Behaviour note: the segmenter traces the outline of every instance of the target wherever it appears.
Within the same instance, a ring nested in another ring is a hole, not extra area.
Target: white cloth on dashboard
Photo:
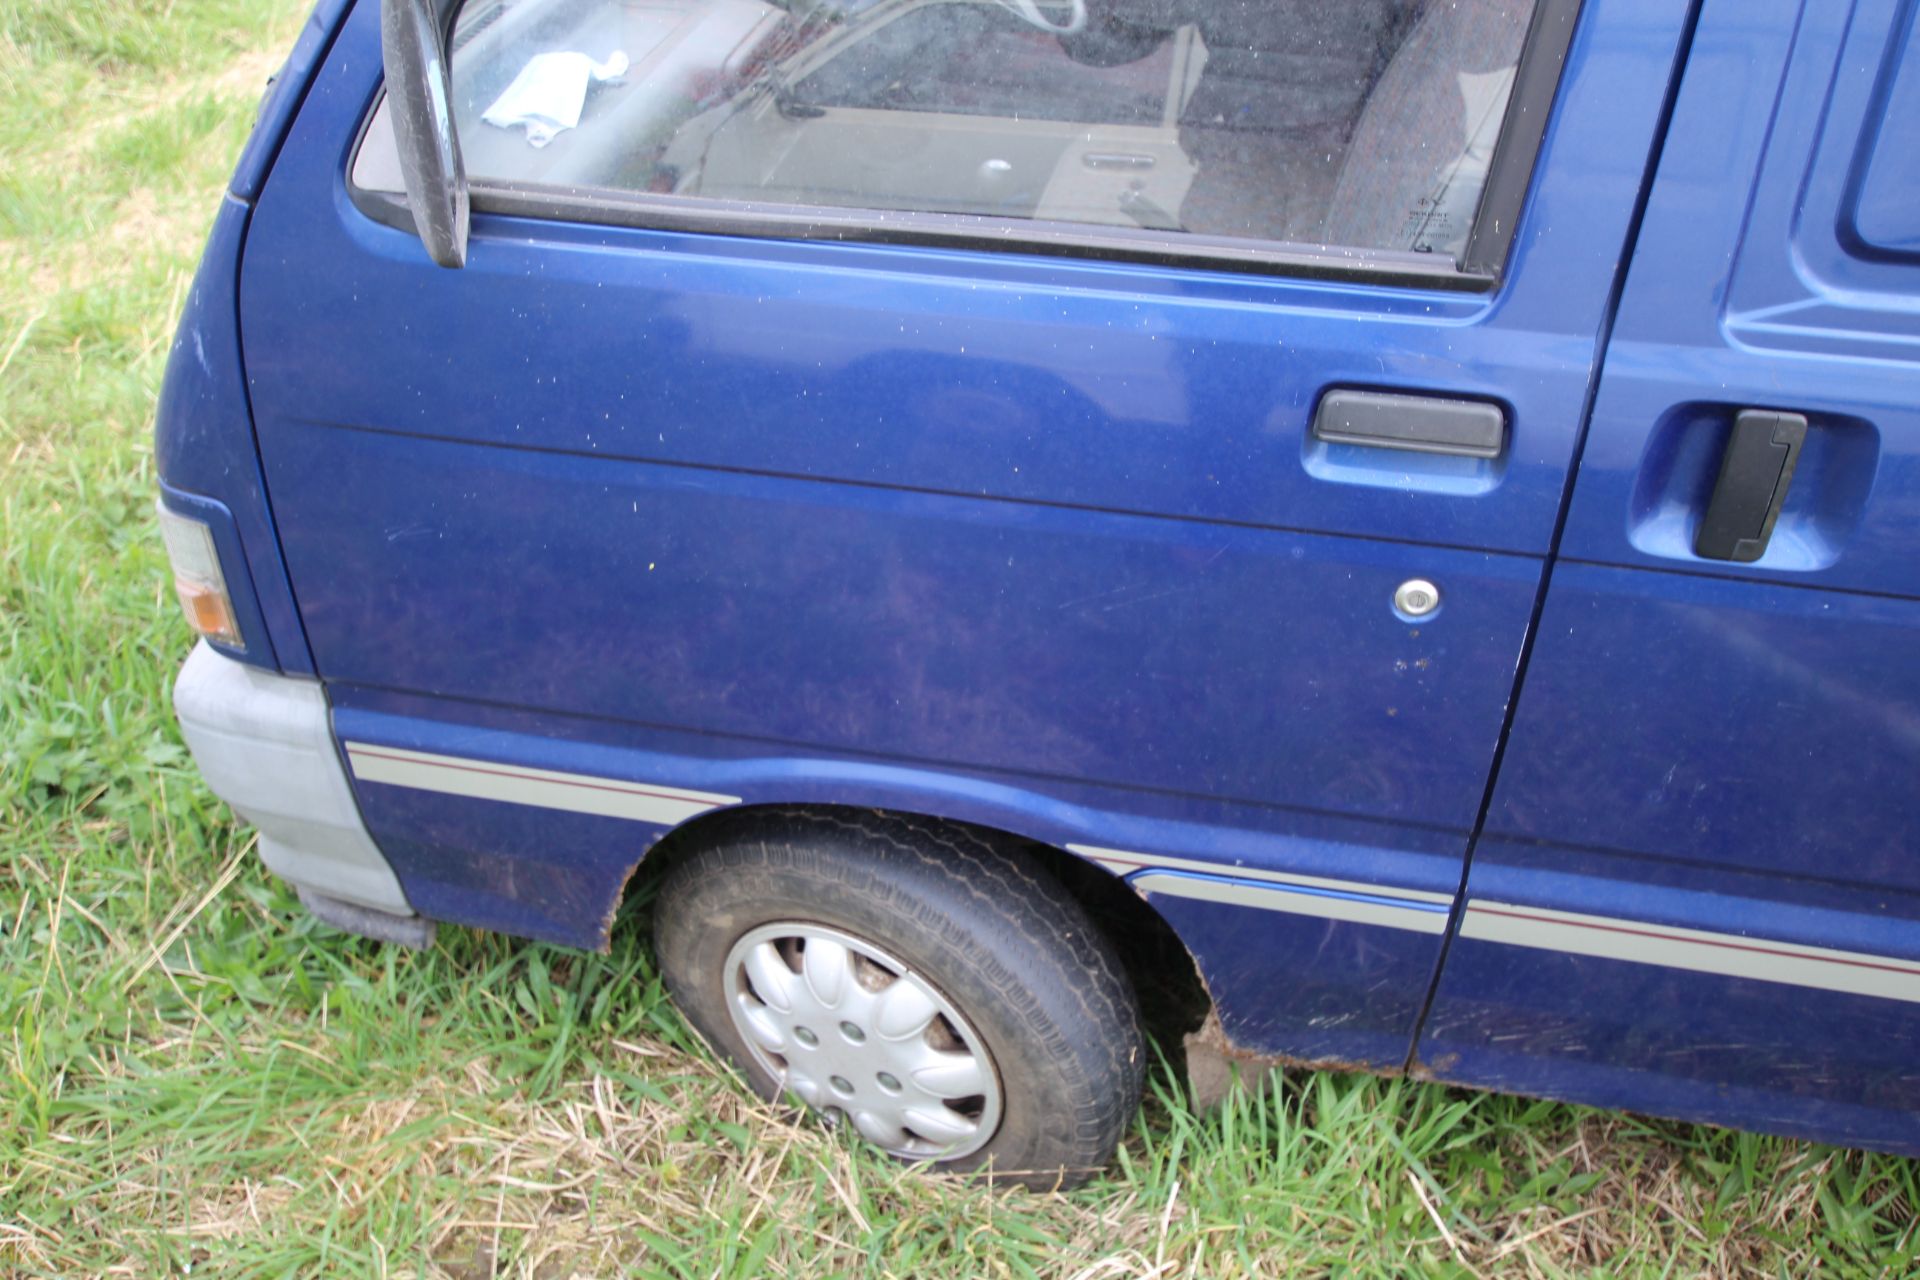
[[[540,54],[530,59],[503,94],[483,113],[482,120],[504,130],[524,125],[528,144],[542,148],[561,132],[578,125],[590,83],[616,79],[627,72],[630,63],[626,53],[616,50],[603,63],[581,52],[553,52]]]

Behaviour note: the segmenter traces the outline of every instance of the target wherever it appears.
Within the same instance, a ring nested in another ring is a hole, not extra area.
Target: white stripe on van
[[[1446,930],[1450,913],[1444,910],[1395,904],[1375,898],[1364,899],[1270,883],[1259,883],[1174,872],[1149,871],[1137,874],[1127,883],[1142,892],[1439,935]]]
[[[1920,1003],[1920,964],[1867,953],[1858,953],[1477,899],[1468,903],[1459,933],[1462,938],[1852,994]]]
[[[1920,1004],[1920,963],[1895,958],[1473,898],[1462,915],[1461,938]],[[343,744],[356,780],[419,790],[671,826],[714,809],[742,803],[739,797],[650,783],[532,768],[349,741]],[[1070,844],[1066,848],[1103,866],[1148,893],[1439,935],[1445,931],[1453,899],[1443,894],[1361,882],[1285,873],[1172,856]]]
[[[1124,876],[1143,869],[1176,870],[1284,885],[1447,906],[1453,903],[1452,895],[1366,883],[1279,872],[1173,856],[1126,851],[1068,843],[1067,850],[1092,860],[1109,870]]]
[[[349,742],[344,745],[355,776],[358,780],[452,795],[497,801],[671,826],[719,807],[741,803],[736,797],[653,784],[440,755],[392,747]]]

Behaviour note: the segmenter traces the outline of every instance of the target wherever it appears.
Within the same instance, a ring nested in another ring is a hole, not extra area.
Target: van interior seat
[[[1345,153],[1327,213],[1316,239],[1335,244],[1456,254],[1465,246],[1532,13],[1532,0],[1430,0],[1369,94]]]
[[[1194,5],[1190,18],[1198,24],[1209,54],[1205,70],[1179,121],[1181,146],[1199,169],[1179,215],[1183,228],[1194,233],[1285,240],[1301,240],[1318,228],[1330,201],[1342,154],[1368,95],[1419,0],[1358,0],[1332,7],[1316,0],[1241,0],[1237,3]]]
[[[1498,125],[1532,11],[1531,0],[1380,0],[1331,7],[1305,0],[1212,8],[1201,29],[1210,53],[1206,70],[1181,119],[1181,145],[1200,167],[1180,217],[1189,232],[1383,248],[1457,252],[1484,179],[1484,154]]]

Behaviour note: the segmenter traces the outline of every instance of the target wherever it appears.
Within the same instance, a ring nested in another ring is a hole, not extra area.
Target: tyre
[[[760,815],[671,866],[656,900],[656,948],[664,981],[686,1019],[769,1099],[788,1094],[898,1158],[1041,1188],[1074,1185],[1105,1165],[1139,1104],[1145,1058],[1135,999],[1110,946],[1058,882],[980,833],[921,820],[859,812]]]

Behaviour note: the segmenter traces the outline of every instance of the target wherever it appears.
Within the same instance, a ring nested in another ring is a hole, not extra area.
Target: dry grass
[[[1164,1168],[1150,1142],[1131,1143],[1132,1161],[1154,1173],[1070,1197],[1000,1192],[935,1180],[867,1157],[783,1109],[755,1101],[699,1056],[655,1041],[611,1039],[604,1046],[608,1068],[574,1075],[538,1102],[524,1096],[487,1060],[342,1097],[335,1106],[259,1116],[254,1142],[291,1152],[280,1171],[195,1180],[172,1139],[126,1149],[110,1170],[45,1164],[61,1180],[105,1172],[111,1176],[66,1223],[17,1223],[0,1236],[18,1262],[51,1268],[59,1257],[124,1254],[100,1267],[100,1275],[149,1275],[156,1255],[217,1274],[273,1241],[308,1240],[337,1224],[351,1236],[382,1199],[426,1187],[415,1257],[386,1256],[366,1234],[371,1275],[550,1278],[620,1274],[797,1276],[1037,1273],[1084,1279],[1337,1273],[1341,1264],[1490,1276],[1620,1275],[1622,1262],[1686,1258],[1679,1274],[1704,1277],[1807,1275],[1829,1270],[1802,1237],[1836,1155],[1826,1153],[1802,1165],[1784,1187],[1755,1195],[1739,1231],[1708,1232],[1724,1211],[1683,1150],[1662,1147],[1631,1120],[1585,1114],[1548,1150],[1517,1134],[1491,1148],[1509,1169],[1564,1165],[1583,1188],[1573,1201],[1511,1202],[1480,1218],[1444,1209],[1455,1188],[1425,1189],[1413,1166],[1398,1169],[1399,1183],[1368,1184],[1366,1168],[1351,1169],[1351,1189],[1279,1201],[1246,1187],[1247,1216],[1222,1199],[1201,1159],[1252,1172],[1186,1118],[1161,1117],[1199,1148]],[[1421,1205],[1425,1230],[1408,1231],[1384,1259],[1365,1247],[1363,1217],[1410,1198]],[[1229,1103],[1240,1124],[1261,1108],[1299,1109],[1297,1092]],[[1320,1167],[1289,1171],[1313,1184],[1350,1176],[1335,1148]],[[914,1267],[897,1268],[875,1252],[875,1242],[920,1244]],[[261,1039],[247,1053],[322,1056],[313,1046]],[[190,1035],[172,1046],[185,1062],[200,1051]],[[1347,1234],[1347,1258],[1330,1258],[1326,1244]],[[100,1134],[70,1134],[82,1147]]]

